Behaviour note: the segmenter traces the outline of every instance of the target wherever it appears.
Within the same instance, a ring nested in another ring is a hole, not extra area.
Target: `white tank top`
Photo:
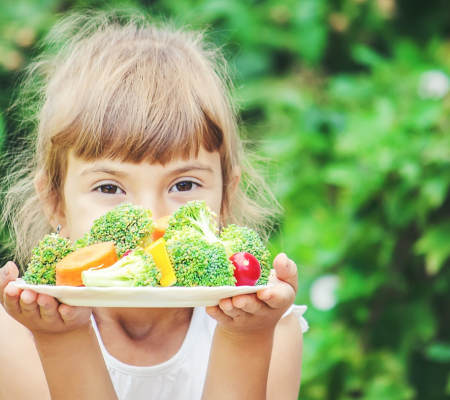
[[[141,367],[124,364],[108,353],[101,339],[97,326],[92,316],[92,322],[110,375],[119,400],[200,400],[206,375],[213,335],[217,322],[207,315],[204,307],[198,307],[194,309],[189,328],[184,341],[180,349],[170,360],[158,365],[146,367]],[[292,312],[298,317],[301,325],[302,331],[306,332],[308,325],[302,315],[308,307],[294,305],[286,312],[285,316]]]

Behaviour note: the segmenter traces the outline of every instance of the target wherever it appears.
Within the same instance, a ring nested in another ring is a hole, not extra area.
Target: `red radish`
[[[256,257],[249,253],[245,252],[239,252],[231,256],[230,259],[235,267],[234,276],[237,279],[236,286],[242,286],[246,285],[250,286],[254,286],[260,277],[261,275],[261,269],[260,264]]]

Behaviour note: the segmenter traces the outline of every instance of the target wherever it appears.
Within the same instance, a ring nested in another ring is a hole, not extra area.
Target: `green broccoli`
[[[222,229],[219,237],[224,243],[227,250],[228,254],[232,254],[244,251],[251,254],[257,258],[261,267],[261,276],[255,285],[263,285],[267,284],[271,269],[270,260],[270,253],[266,248],[260,236],[253,230],[246,227],[242,227],[232,224]]]
[[[151,255],[142,249],[135,249],[127,255],[108,268],[98,269],[92,269],[82,272],[82,280],[85,286],[116,287],[125,287],[148,286],[154,287],[159,286],[159,282],[161,278],[161,271],[156,265]]]
[[[119,258],[129,250],[132,250],[139,246],[144,247],[152,241],[151,235],[154,230],[156,225],[152,219],[152,211],[139,206],[135,206],[130,203],[122,203],[111,210],[95,221],[90,231],[85,237],[84,242],[81,240],[80,244],[94,244],[100,242],[104,242],[111,241],[115,242],[117,254]]]
[[[215,213],[211,211],[204,201],[195,200],[186,203],[186,204],[173,213],[169,219],[169,224],[164,235],[166,241],[170,239],[175,233],[187,227],[191,227],[211,242],[218,242],[219,240],[217,235],[218,231],[216,221],[212,218],[217,217]]]
[[[170,239],[166,242],[168,253],[174,269],[177,280],[174,286],[234,286],[236,281],[233,275],[234,267],[231,262],[224,246],[219,240],[210,241],[196,230],[192,227],[187,226],[176,231],[172,231]]]
[[[254,255],[260,263],[261,269],[261,276],[256,285],[262,285],[267,284],[271,269],[270,262],[270,254],[259,235],[252,229],[235,225],[230,225],[222,230],[219,236],[217,236],[217,225],[213,217],[216,216],[208,207],[204,201],[195,200],[187,203],[174,213],[169,220],[169,225],[164,236],[167,242],[168,249],[177,277],[177,286],[192,286],[203,285],[207,286],[228,285],[234,285],[236,281],[233,275],[234,266],[230,266],[229,257],[236,253],[244,251]],[[208,268],[207,263],[212,263]]]
[[[77,239],[73,244],[75,248],[76,249],[83,248],[89,245],[90,243],[90,233],[86,233],[85,235]],[[92,244],[94,244],[93,242]]]
[[[213,218],[215,214],[209,209],[204,201],[190,201],[172,214],[169,220],[169,225],[163,238],[166,240],[168,253],[174,268],[177,279],[176,286],[220,286],[225,285],[234,286],[236,281],[233,275],[234,267],[230,260],[225,247],[217,235],[217,225]]]
[[[76,250],[70,240],[63,237],[56,233],[46,234],[36,247],[32,251],[33,254],[31,258],[23,278],[28,284],[41,284],[56,285],[56,264],[66,256]]]

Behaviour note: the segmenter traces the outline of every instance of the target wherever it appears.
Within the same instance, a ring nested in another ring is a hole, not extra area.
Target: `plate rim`
[[[24,280],[20,279],[8,283],[23,289],[28,289],[54,297],[61,303],[75,306],[96,307],[125,307],[132,308],[136,307],[151,308],[176,308],[211,306],[218,305],[220,300],[240,295],[256,293],[260,290],[273,287],[273,283],[255,286],[223,286],[209,287],[205,286],[187,287],[179,287],[175,286],[167,287],[85,287],[28,284]],[[34,290],[40,287],[44,290]],[[158,292],[164,295],[158,297]],[[111,294],[115,297],[108,298]],[[173,294],[173,299],[169,296]]]

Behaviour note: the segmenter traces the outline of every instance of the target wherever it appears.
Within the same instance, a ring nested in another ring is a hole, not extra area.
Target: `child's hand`
[[[221,300],[219,306],[207,307],[206,312],[219,323],[217,324],[221,329],[230,333],[244,333],[261,332],[261,329],[273,330],[278,322],[294,301],[298,286],[297,269],[296,265],[283,252],[275,258],[273,265],[276,274],[268,279],[270,283],[274,283],[273,287],[259,291],[257,294],[241,295]]]
[[[4,308],[15,319],[30,330],[35,338],[36,346],[49,388],[52,399],[117,399],[98,341],[90,321],[92,309],[85,307],[74,307],[59,303],[56,299],[50,296],[36,293],[30,290],[23,290],[13,285],[8,285],[4,291]],[[69,372],[78,371],[75,375]]]
[[[0,269],[0,302],[3,306],[3,294],[5,289],[9,282],[13,281],[18,277],[19,273],[19,271],[17,267],[13,262],[9,261],[7,264]]]
[[[65,304],[61,304],[54,298],[50,296],[42,294],[38,294],[30,290],[23,290],[13,285],[10,285],[5,288],[3,293],[5,310],[15,319],[30,330],[35,337],[41,337],[50,334],[63,333],[76,330],[88,323],[92,312],[92,308],[82,307],[73,307]]]

